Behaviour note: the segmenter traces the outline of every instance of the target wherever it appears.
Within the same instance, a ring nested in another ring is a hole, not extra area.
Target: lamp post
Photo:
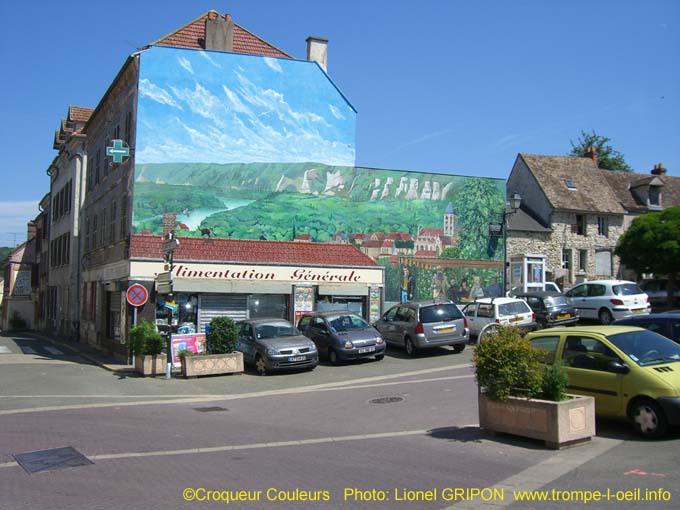
[[[507,291],[507,229],[508,225],[507,220],[508,216],[515,213],[520,207],[522,199],[521,194],[514,192],[506,203],[502,215],[503,241],[503,270],[502,274],[503,290],[503,296],[505,296]]]

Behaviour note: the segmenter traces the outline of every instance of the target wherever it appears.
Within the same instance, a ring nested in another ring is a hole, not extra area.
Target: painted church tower
[[[452,203],[449,202],[443,216],[443,230],[444,235],[449,236],[454,236],[456,229],[456,218]]]

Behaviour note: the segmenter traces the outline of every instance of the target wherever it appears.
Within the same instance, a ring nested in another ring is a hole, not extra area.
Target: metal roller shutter
[[[235,321],[245,320],[247,317],[247,295],[243,294],[201,294],[199,297],[199,311],[198,320],[199,332],[205,332],[205,327],[213,318],[217,317],[226,316],[231,318]]]

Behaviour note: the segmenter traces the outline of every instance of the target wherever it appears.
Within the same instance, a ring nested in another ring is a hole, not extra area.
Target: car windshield
[[[256,334],[258,339],[265,339],[300,335],[300,332],[286,321],[280,321],[276,322],[271,322],[258,324],[256,327]]]
[[[628,332],[611,335],[607,337],[613,344],[625,353],[636,363],[641,366],[645,366],[671,362],[676,362],[680,361],[680,345],[656,333],[646,330]]]
[[[420,312],[420,321],[423,323],[430,323],[455,320],[463,318],[462,314],[456,305],[451,303],[452,304],[441,304],[421,307]]]
[[[637,284],[631,283],[626,284],[614,285],[613,284],[612,289],[614,294],[620,296],[626,296],[633,295],[642,294],[643,292],[638,286]]]
[[[370,327],[368,323],[358,316],[350,314],[342,314],[344,315],[331,316],[327,317],[328,322],[335,331],[340,332],[351,330],[365,329]]]
[[[503,316],[508,315],[514,315],[531,312],[527,304],[523,301],[519,301],[515,302],[505,303],[499,305],[499,315]]]
[[[550,307],[563,306],[568,305],[567,297],[563,296],[552,296],[554,297],[549,297],[544,299],[544,303],[546,307]]]

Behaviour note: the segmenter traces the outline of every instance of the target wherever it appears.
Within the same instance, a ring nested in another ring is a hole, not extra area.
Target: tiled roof
[[[414,256],[416,257],[425,258],[435,258],[437,257],[437,253],[436,251],[426,250],[422,250],[415,252]]]
[[[680,205],[680,177],[668,176],[669,175],[656,176],[636,173],[622,172],[611,172],[608,181],[625,209],[629,211],[644,211],[648,210],[647,204],[639,203],[630,189],[647,182],[647,184],[656,178],[664,184],[661,190],[661,203],[663,207],[671,207]]]
[[[422,228],[419,233],[419,237],[435,237],[442,236],[444,231],[442,230],[444,229],[428,228]]]
[[[83,123],[87,122],[94,111],[94,109],[72,105],[69,106],[68,119],[70,121]]]
[[[174,252],[174,261],[211,261],[227,263],[234,262],[242,262],[268,264],[288,264],[338,266],[374,266],[378,265],[372,259],[350,244],[314,243],[305,243],[282,241],[263,241],[214,238],[178,237],[180,245]],[[162,255],[163,238],[156,235],[131,235],[130,258],[136,258],[160,260]]]
[[[550,202],[555,209],[622,214],[624,211],[616,194],[613,189],[608,183],[608,179],[611,175],[611,171],[599,169],[592,159],[583,157],[563,156],[545,156],[525,154],[519,154],[533,174]],[[575,189],[569,189],[565,183],[567,179],[573,182]]]
[[[205,49],[205,22],[211,13],[217,14],[216,11],[208,11],[199,17],[173,32],[155,41],[152,45],[177,47],[193,49]],[[288,54],[242,27],[234,23],[233,27],[233,52],[256,55],[276,57],[293,58]]]

